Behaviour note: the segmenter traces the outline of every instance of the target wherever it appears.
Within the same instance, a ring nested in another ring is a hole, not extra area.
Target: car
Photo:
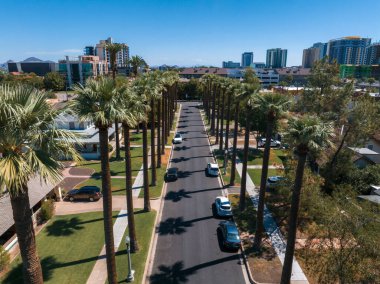
[[[96,186],[84,186],[78,189],[74,189],[70,191],[66,194],[65,199],[70,201],[87,199],[90,201],[94,201],[98,200],[102,197],[102,193],[100,192],[100,188]]]
[[[238,230],[236,224],[232,221],[223,221],[219,223],[219,225],[218,229],[220,230],[222,239],[222,244],[224,248],[232,249],[235,250],[239,250],[241,243],[241,242]]]
[[[178,179],[178,168],[174,167],[173,168],[169,168],[167,171],[166,176],[167,181],[174,181]]]
[[[214,163],[208,163],[207,166],[207,175],[209,176],[218,177],[219,175],[219,169],[218,164]]]
[[[178,144],[182,143],[183,139],[182,135],[180,133],[176,133],[176,134],[173,139],[173,144]]]
[[[228,217],[232,216],[231,204],[227,197],[221,196],[217,196],[214,203],[215,205],[215,210],[217,215],[221,217]]]
[[[268,189],[272,189],[276,187],[281,181],[285,179],[284,177],[280,176],[270,176],[272,177],[268,177],[267,181],[266,186]]]
[[[270,147],[279,147],[277,148],[281,147],[281,143],[280,141],[271,139]],[[267,138],[262,138],[260,139],[259,139],[258,143],[258,147],[265,147],[266,139]]]

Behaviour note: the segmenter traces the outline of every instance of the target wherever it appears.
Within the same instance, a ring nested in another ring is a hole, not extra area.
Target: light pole
[[[225,149],[224,154],[224,175],[226,175],[227,161],[228,149]]]
[[[129,236],[126,236],[125,240],[128,256],[128,269],[129,269],[127,278],[127,282],[131,282],[134,281],[134,275],[135,271],[133,269],[132,271],[132,266],[130,252],[130,240]]]

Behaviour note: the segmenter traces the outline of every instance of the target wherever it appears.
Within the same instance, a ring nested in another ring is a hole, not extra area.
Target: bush
[[[0,245],[0,272],[6,269],[10,262],[10,257],[7,251]]]
[[[45,222],[52,218],[52,217],[54,214],[54,201],[51,199],[47,200],[42,203],[40,214],[41,221]]]

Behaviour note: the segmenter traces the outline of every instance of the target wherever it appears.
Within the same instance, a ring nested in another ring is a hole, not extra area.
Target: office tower
[[[242,54],[241,67],[250,67],[253,62],[253,56],[254,58],[253,52],[245,52]]]
[[[94,46],[86,46],[84,49],[84,55],[90,56],[94,56],[95,55],[95,51]]]
[[[325,57],[327,52],[327,45],[329,44],[325,43],[317,42],[319,43],[314,43],[312,47],[313,48],[318,48],[320,53],[319,56],[319,60]]]
[[[222,63],[222,68],[240,68],[240,63],[238,62],[226,61],[228,62],[224,61]]]
[[[302,67],[305,68],[310,68],[313,66],[314,62],[320,60],[320,50],[321,49],[312,47],[303,50]]]
[[[329,57],[329,61],[332,62],[336,60],[338,64],[364,64],[365,54],[366,49],[371,43],[371,38],[363,38],[355,36],[348,36],[350,37],[345,37],[337,39],[330,40],[328,43],[327,54]]]
[[[267,50],[266,61],[266,67],[269,68],[281,68],[286,67],[287,55],[287,49],[275,48],[271,49],[269,49]]]
[[[106,45],[112,43],[113,43],[113,41],[111,37],[110,37],[105,40],[100,40],[98,44],[96,44],[95,49],[95,55],[99,57],[99,60],[103,61],[107,61],[109,65],[110,63],[110,56],[107,50],[106,49]],[[117,67],[125,67],[127,64],[129,60],[129,48],[127,44],[121,42],[122,46],[122,50],[117,53],[116,59],[116,63]]]
[[[380,64],[380,42],[379,42],[369,45],[366,49],[365,64],[368,65],[375,65]]]

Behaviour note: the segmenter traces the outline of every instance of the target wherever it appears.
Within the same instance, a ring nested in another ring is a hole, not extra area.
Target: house
[[[82,157],[87,160],[95,160],[100,159],[99,138],[99,131],[92,122],[88,121],[80,122],[77,116],[69,113],[63,112],[56,118],[55,123],[59,129],[65,129],[71,131],[79,136],[78,140],[80,144],[76,145],[77,150],[81,153]],[[115,137],[115,125],[113,124],[108,130],[108,138],[110,145],[114,146],[112,141]]]
[[[380,186],[371,185],[371,193],[368,195],[359,195],[358,197],[362,199],[367,200],[371,202],[376,203],[380,205]]]
[[[372,150],[368,148],[363,148],[347,147],[354,152],[354,156],[353,161],[355,165],[359,168],[363,168],[369,165],[379,164],[380,162],[380,153]]]
[[[380,153],[380,132],[377,132],[365,143],[365,147],[378,153]]]

